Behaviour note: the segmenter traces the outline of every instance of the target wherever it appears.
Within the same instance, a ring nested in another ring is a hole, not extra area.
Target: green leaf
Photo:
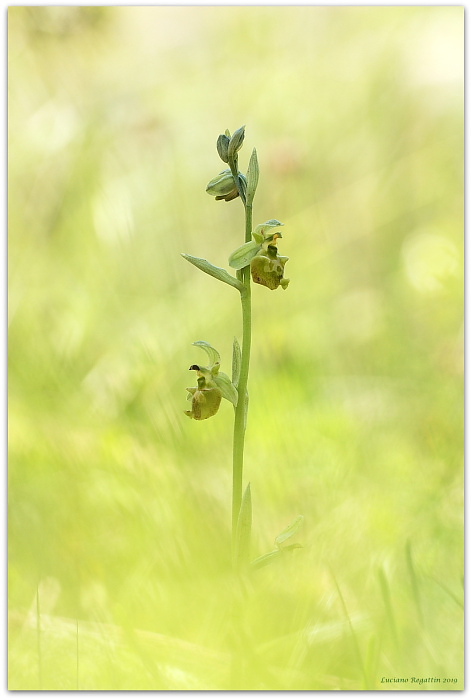
[[[249,402],[249,395],[247,390],[246,392],[244,408],[244,430],[246,430],[247,426],[247,418]]]
[[[282,550],[274,550],[257,558],[251,562],[251,569],[256,570],[265,566],[273,562],[274,560],[282,555]]]
[[[297,533],[302,525],[304,518],[301,514],[295,520],[295,521],[279,534],[275,539],[275,544],[280,548],[283,543]]]
[[[238,392],[228,376],[224,372],[219,372],[212,380],[217,386],[220,390],[223,397],[229,401],[236,407],[238,402]]]
[[[195,346],[200,347],[206,352],[208,356],[210,361],[210,365],[214,365],[215,363],[219,363],[221,358],[219,352],[215,348],[205,341],[197,341],[192,344]]]
[[[241,349],[238,341],[235,336],[233,343],[232,369],[232,382],[237,388],[239,381],[242,355],[241,354]]]
[[[259,169],[256,149],[254,148],[252,152],[248,167],[247,174],[247,200],[249,204],[251,204],[255,194],[258,182],[259,176]]]
[[[259,233],[265,236],[267,232],[274,228],[278,228],[285,225],[279,221],[275,219],[271,219],[257,226],[254,231],[253,235]]]
[[[295,549],[304,548],[302,547],[304,546],[299,543],[295,543],[284,546],[281,550],[278,551],[283,551],[284,553]]]
[[[187,254],[182,254],[182,256],[192,264],[204,272],[217,279],[228,284],[236,289],[240,292],[244,292],[245,288],[242,283],[222,268],[216,267],[205,259],[198,258]]]
[[[238,248],[229,256],[229,266],[237,270],[245,268],[261,249],[261,245],[253,241],[249,241]]]
[[[236,565],[240,566],[248,561],[249,557],[250,542],[252,523],[252,504],[250,484],[249,482],[243,495],[236,528],[236,533],[234,559]]]

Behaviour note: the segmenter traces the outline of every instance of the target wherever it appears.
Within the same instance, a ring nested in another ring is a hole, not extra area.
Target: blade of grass
[[[411,542],[409,539],[406,543],[405,550],[406,560],[408,569],[416,608],[421,626],[424,627],[424,622],[423,613],[421,605],[421,600],[418,579],[413,561],[413,558],[411,548]]]
[[[390,590],[388,582],[382,567],[379,570],[379,581],[383,600],[386,612],[388,624],[396,647],[399,648],[398,640],[398,636],[393,609],[391,601]]]
[[[430,576],[426,577],[428,578],[441,588],[463,611],[464,608],[464,602],[446,586],[435,578]]]
[[[38,669],[38,689],[42,691],[43,685],[42,658],[41,643],[41,634],[40,611],[39,584],[39,582],[37,586],[36,601],[36,637],[37,647]]]
[[[368,689],[369,687],[367,675],[363,660],[359,642],[350,618],[344,598],[333,571],[330,570],[331,575],[335,584],[343,609],[350,631],[353,643],[354,650],[362,673],[364,689]]]
[[[248,564],[249,558],[252,521],[252,504],[250,482],[243,495],[237,523],[236,532],[234,552],[234,565],[236,569]]]
[[[77,617],[76,622],[76,689],[79,690],[79,621]]]

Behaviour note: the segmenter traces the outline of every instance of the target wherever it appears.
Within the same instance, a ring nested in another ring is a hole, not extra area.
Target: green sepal
[[[274,542],[279,549],[288,548],[286,547],[282,547],[283,543],[297,533],[301,527],[304,519],[303,515],[299,515],[293,522],[293,523],[286,528],[275,538]],[[289,548],[294,548],[291,544]]]
[[[257,255],[261,248],[260,244],[254,241],[249,241],[238,248],[231,254],[228,261],[230,266],[234,269],[238,270],[243,268],[250,264],[251,260]]]
[[[247,181],[246,176],[239,172],[238,176],[239,182],[238,193],[239,191],[241,192],[243,201],[246,201],[247,185]]]
[[[267,221],[262,224],[258,225],[255,229],[253,233],[261,233],[265,238],[266,232],[274,228],[276,228],[285,225],[276,219],[272,219]]]
[[[235,537],[234,558],[234,564],[238,567],[247,563],[249,559],[252,522],[252,504],[250,483],[248,483],[242,498],[236,529]]]
[[[259,176],[259,169],[256,149],[254,148],[252,152],[250,160],[248,165],[247,176],[247,202],[251,204],[255,194],[258,182]]]
[[[236,189],[233,176],[230,169],[223,170],[209,182],[206,188],[206,192],[212,196],[223,198],[231,194]]]
[[[220,363],[221,359],[219,352],[215,348],[205,341],[197,341],[192,344],[195,346],[200,347],[206,352],[208,356],[210,361],[210,365],[214,365],[216,363]]]
[[[245,291],[244,285],[237,279],[231,275],[224,269],[215,266],[205,259],[198,258],[187,254],[182,254],[183,257],[199,269],[213,277],[237,289],[240,293]]]
[[[232,382],[237,389],[239,381],[242,357],[241,350],[238,340],[235,336],[233,343],[232,368]]]
[[[220,390],[222,397],[226,399],[232,403],[236,408],[238,401],[238,392],[228,376],[224,372],[220,372],[212,378],[212,380]]]

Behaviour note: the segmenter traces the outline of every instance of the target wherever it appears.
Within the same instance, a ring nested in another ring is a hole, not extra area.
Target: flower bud
[[[233,176],[230,169],[226,169],[218,174],[218,175],[209,182],[206,188],[207,193],[213,196],[218,196],[222,195],[226,196],[234,187],[234,181]]]
[[[206,192],[218,200],[224,199],[228,201],[237,197],[239,193],[234,181],[234,179],[231,170],[227,169],[211,180],[207,185]]]
[[[243,126],[235,131],[231,138],[229,142],[228,149],[228,159],[234,159],[237,153],[240,149],[242,147],[245,135],[245,126]]]
[[[228,148],[230,140],[226,134],[222,134],[218,137],[217,144],[217,150],[220,157],[223,162],[228,163]]]

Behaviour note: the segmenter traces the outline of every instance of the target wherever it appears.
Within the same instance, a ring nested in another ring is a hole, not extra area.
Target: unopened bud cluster
[[[283,225],[273,218],[264,224],[258,226],[253,234],[254,241],[247,242],[231,254],[229,261],[230,266],[239,271],[250,264],[251,275],[254,282],[273,290],[279,287],[286,289],[290,281],[284,277],[284,268],[289,257],[279,256],[275,241],[282,236],[278,234],[266,235],[266,231]],[[231,167],[221,172],[208,183],[206,191],[217,200],[231,201],[239,196],[243,198],[245,206],[252,204],[259,177],[259,170],[257,162],[257,155],[254,149],[250,161],[248,171],[246,176],[239,171],[237,165],[237,154],[243,144],[245,127],[243,126],[231,135],[228,130],[217,138],[217,151],[222,161],[229,164]]]
[[[247,178],[238,170],[237,159],[237,154],[243,144],[245,132],[244,126],[239,129],[231,136],[228,130],[217,138],[217,150],[220,157],[223,162],[229,164],[230,168],[221,172],[209,182],[206,189],[207,193],[219,200],[231,201],[241,195],[245,198],[247,186]]]

